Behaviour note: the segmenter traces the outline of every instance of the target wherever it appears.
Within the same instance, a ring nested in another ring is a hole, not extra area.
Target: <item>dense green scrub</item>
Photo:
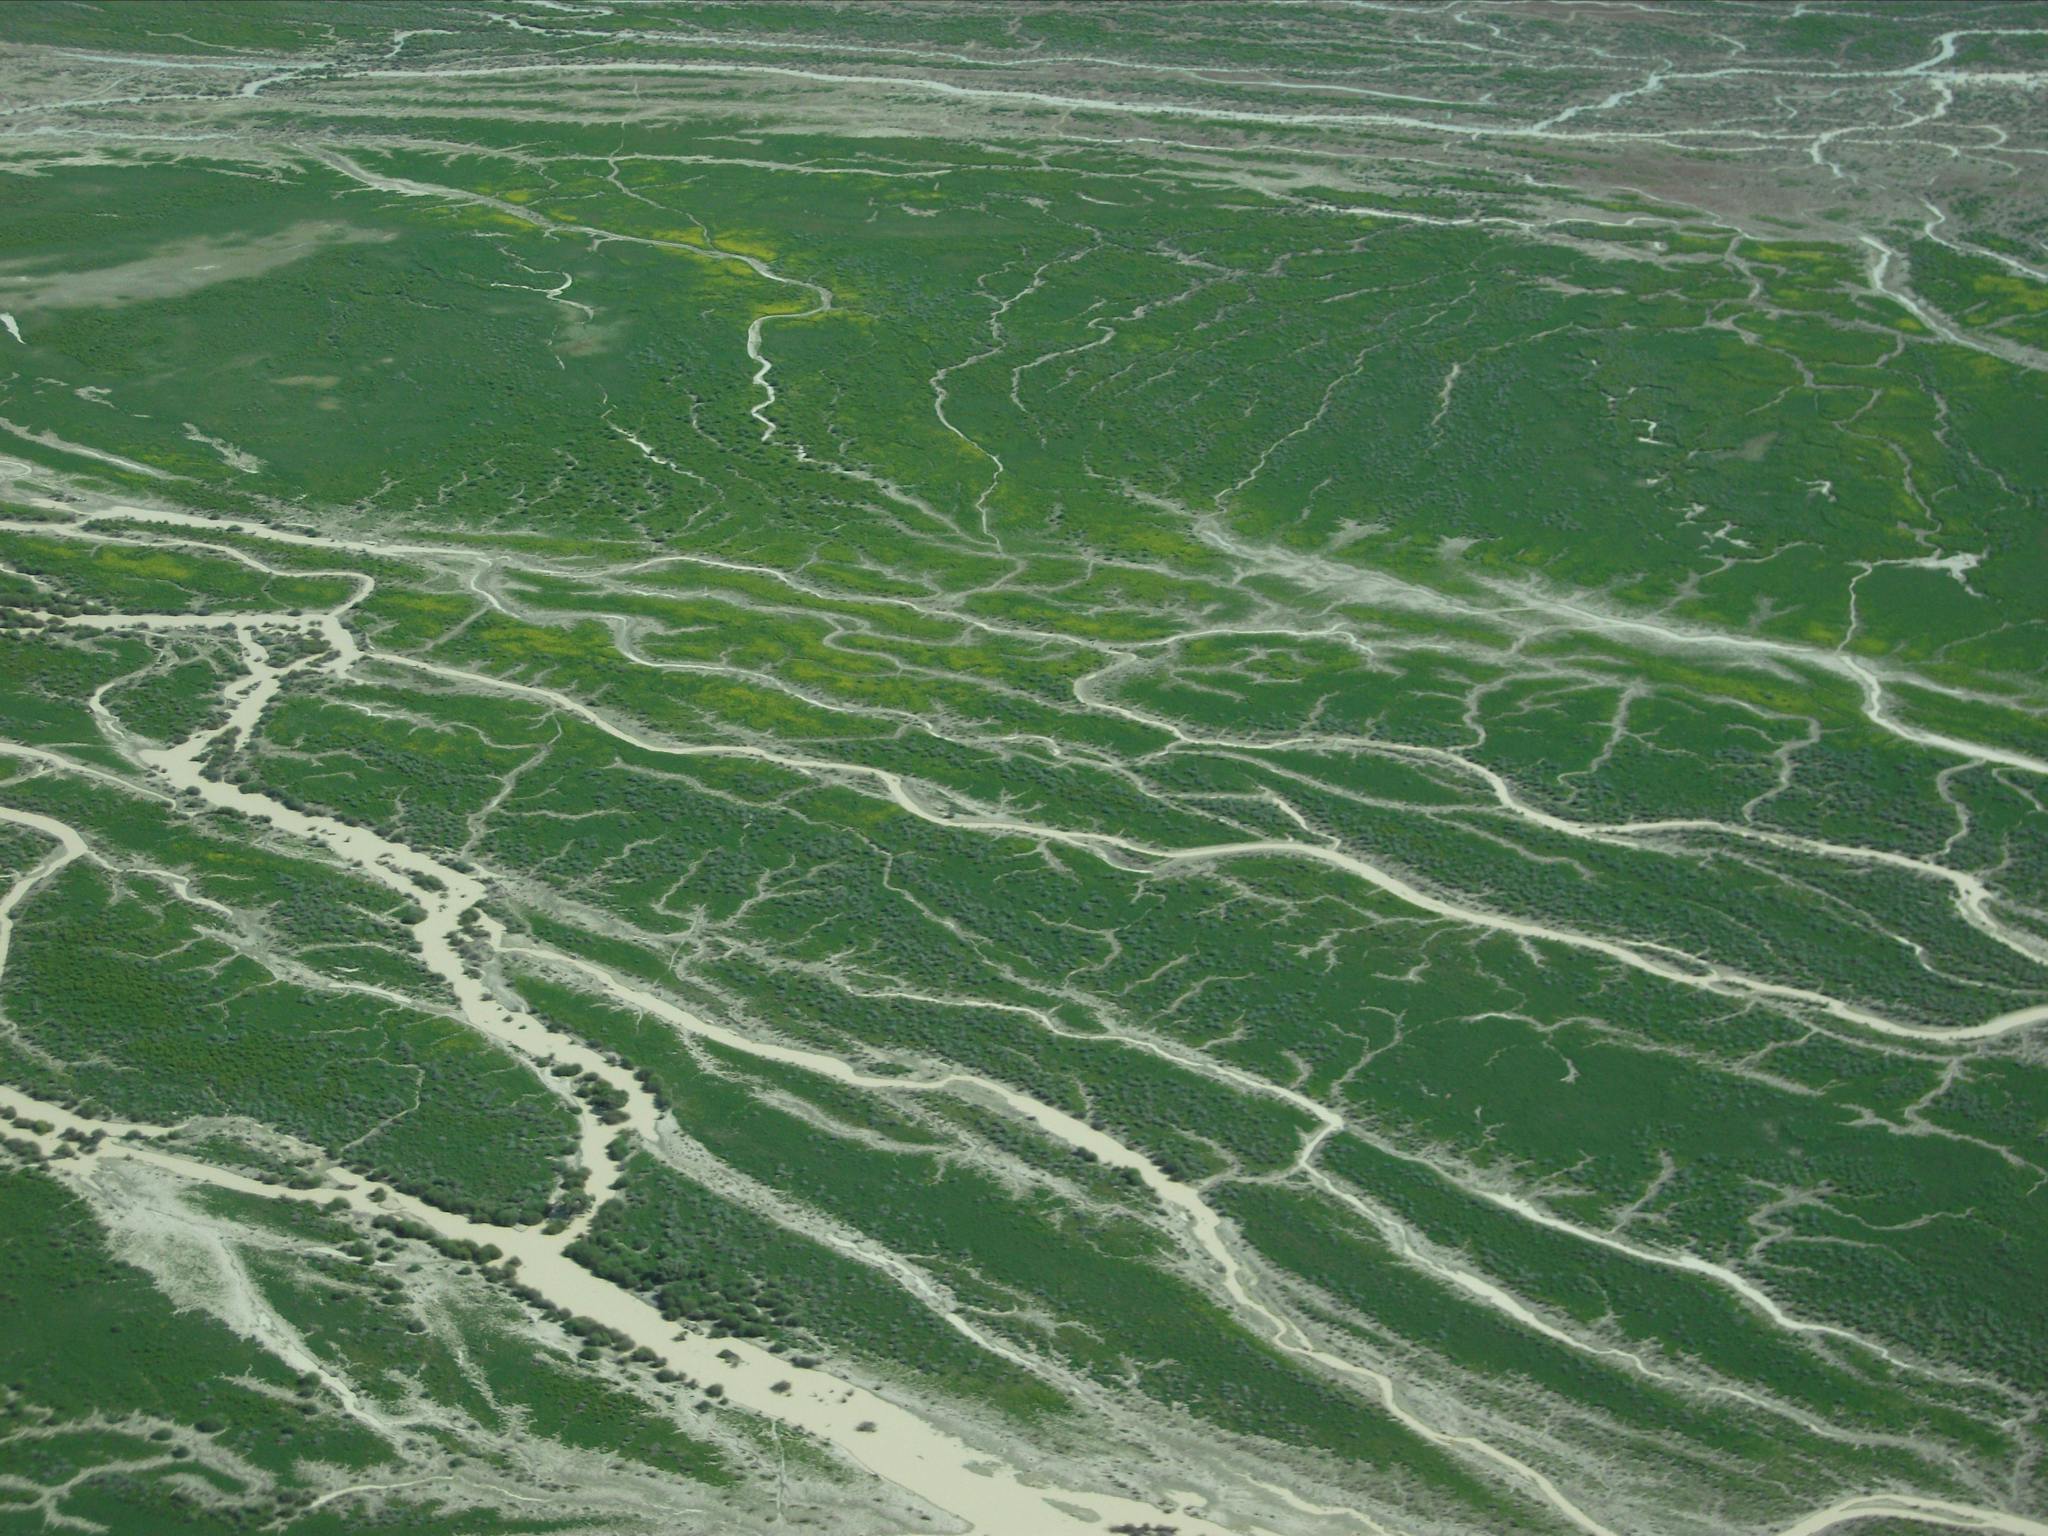
[[[2033,163],[2048,14],[2036,7],[1676,8],[1615,21],[1581,6],[1382,14],[1229,7],[388,7],[14,7],[0,25],[0,610],[0,1079],[29,1103],[0,1129],[0,1291],[34,1328],[5,1330],[0,1529],[656,1529],[681,1502],[706,1521],[890,1528],[863,1458],[746,1412],[527,1284],[501,1254],[280,1195],[361,1192],[546,1241],[692,1338],[750,1343],[896,1396],[1085,1505],[1112,1485],[1227,1528],[1768,1533],[1875,1489],[2040,1519],[2047,984],[2047,301]]]

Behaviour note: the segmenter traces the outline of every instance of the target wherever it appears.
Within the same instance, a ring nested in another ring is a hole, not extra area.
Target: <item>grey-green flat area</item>
[[[482,0],[475,4],[8,4],[0,21],[0,1533],[982,1532],[982,1536],[1890,1536],[2048,1532],[2048,8],[2032,4],[689,5]]]

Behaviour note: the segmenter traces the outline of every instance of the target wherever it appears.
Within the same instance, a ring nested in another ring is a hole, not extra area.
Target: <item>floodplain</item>
[[[772,1532],[1340,1536],[1892,1536],[1930,1528],[2045,1536],[2048,1203],[2048,228],[2044,5],[1333,5],[105,4],[0,10],[0,1269],[0,1531]]]

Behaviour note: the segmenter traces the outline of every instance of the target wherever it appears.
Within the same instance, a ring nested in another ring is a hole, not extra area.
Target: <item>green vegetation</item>
[[[1139,1530],[1777,1533],[1861,1495],[1856,1533],[1894,1529],[1910,1495],[2012,1536],[2041,1518],[2048,1166],[2048,691],[2048,302],[2038,178],[2048,13],[2041,5],[1367,8],[285,4],[16,4],[0,26],[0,1310],[0,1526],[0,1530],[672,1530],[986,1528]]]

